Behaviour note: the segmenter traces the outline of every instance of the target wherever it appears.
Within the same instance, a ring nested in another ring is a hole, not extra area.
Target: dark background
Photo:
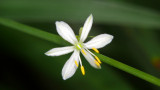
[[[76,0],[9,0],[0,0],[0,17],[8,18],[33,27],[41,29],[47,32],[53,33],[58,35],[56,31],[55,25],[55,21],[64,21],[68,23],[72,28],[77,35],[80,27],[84,25],[83,24],[87,17],[92,13],[94,18],[94,21],[92,29],[89,35],[94,36],[104,33],[112,34],[114,38],[112,42],[104,48],[99,50],[101,53],[107,56],[115,59],[119,61],[143,71],[152,75],[160,78],[160,41],[159,43],[160,35],[160,7],[159,5],[160,1],[156,0]],[[91,67],[86,60],[82,57],[83,62],[86,70],[86,75],[83,77],[79,68],[78,69],[73,77],[65,81],[62,79],[61,72],[62,68],[64,64],[71,54],[61,56],[57,57],[49,57],[43,54],[49,50],[49,49],[61,46],[27,34],[18,31],[9,27],[4,26],[0,24],[0,51],[1,69],[0,90],[28,90],[32,89],[43,90],[62,90],[66,89],[91,90],[142,90],[146,89],[149,90],[159,90],[159,87],[149,83],[136,77],[104,63],[102,65],[102,70],[97,70]]]

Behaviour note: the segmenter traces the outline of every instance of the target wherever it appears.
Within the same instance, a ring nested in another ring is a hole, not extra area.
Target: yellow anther
[[[85,53],[84,49],[81,50],[84,55],[86,55],[86,51]]]
[[[102,63],[98,57],[96,55],[95,58],[98,62],[99,63],[101,64]]]
[[[95,63],[99,68],[100,65],[95,59]]]
[[[94,48],[91,48],[97,53],[99,53],[98,49]]]
[[[81,66],[81,71],[83,75],[85,75],[85,71],[83,66]]]
[[[75,63],[78,68],[78,64],[76,60]]]

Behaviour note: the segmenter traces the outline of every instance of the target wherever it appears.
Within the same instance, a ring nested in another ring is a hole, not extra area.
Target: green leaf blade
[[[132,67],[120,62],[106,56],[99,54],[96,55],[104,62],[119,69],[129,73],[135,76],[147,81],[158,86],[160,86],[160,79],[157,78],[151,75],[141,71]]]

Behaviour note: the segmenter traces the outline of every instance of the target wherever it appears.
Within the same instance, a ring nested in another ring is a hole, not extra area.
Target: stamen
[[[95,59],[95,63],[99,68],[100,65]]]
[[[76,60],[75,59],[75,63],[78,68],[78,64]]]
[[[86,48],[85,48],[88,52],[94,56],[95,56],[93,53]]]
[[[97,53],[99,53],[98,49],[94,48],[91,48]]]
[[[93,55],[100,65],[102,63],[99,58],[86,48],[85,48],[89,53]]]
[[[81,67],[81,71],[83,75],[85,75],[85,71],[83,65],[82,67],[82,62],[80,58],[80,55],[79,58]]]
[[[81,71],[83,75],[85,75],[85,71],[83,66],[81,66]]]
[[[99,64],[100,63],[101,64],[102,63],[98,57],[96,55],[95,57]]]
[[[85,53],[84,49],[81,50],[84,55],[86,55],[86,51]]]

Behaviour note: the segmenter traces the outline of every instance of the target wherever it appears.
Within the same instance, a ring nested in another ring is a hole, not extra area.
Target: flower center
[[[84,46],[80,43],[78,43],[75,45],[78,50],[81,50],[83,47]]]

